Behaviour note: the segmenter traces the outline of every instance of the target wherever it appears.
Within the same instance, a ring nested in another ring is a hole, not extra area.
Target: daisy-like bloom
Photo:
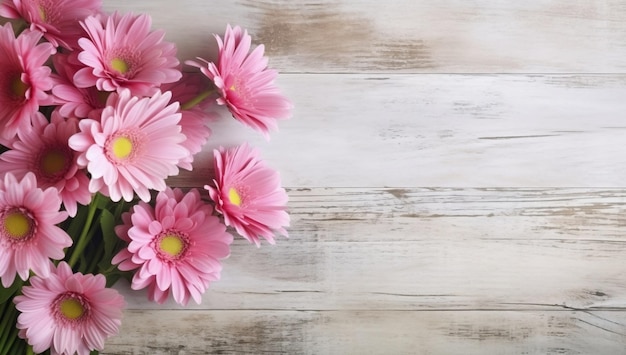
[[[184,73],[182,79],[172,84],[165,84],[160,89],[164,91],[171,91],[172,95],[171,102],[179,102],[181,106],[180,111],[182,115],[180,123],[182,128],[182,132],[187,138],[183,144],[191,153],[179,163],[179,167],[191,171],[194,155],[200,152],[210,136],[211,131],[207,124],[215,119],[215,114],[209,111],[209,108],[213,103],[209,101],[202,101],[187,108],[188,103],[195,103],[194,101],[201,91],[204,86],[202,79],[207,80],[201,73]]]
[[[106,281],[104,275],[73,273],[68,264],[62,261],[47,278],[36,276],[31,277],[29,286],[22,287],[22,294],[14,298],[15,307],[21,312],[16,322],[20,337],[24,339],[32,346],[35,353],[42,353],[48,349],[54,354],[88,354],[93,350],[102,351],[107,338],[118,333],[125,305],[124,299],[116,290],[105,287]]]
[[[74,81],[77,87],[89,87],[95,85],[98,90],[105,91],[114,91],[120,88],[129,88],[134,95],[144,96],[151,95],[161,84],[177,81],[182,75],[178,67],[180,63],[176,56],[176,46],[170,42],[163,41],[165,33],[161,30],[151,31],[151,17],[145,14],[135,15],[131,13],[123,15],[115,13],[103,20],[96,17],[88,17],[81,23],[89,38],[81,38],[78,45],[83,49],[78,58],[86,67],[79,70],[74,77]]]
[[[200,58],[196,61],[187,61],[186,64],[200,68],[201,72],[211,79],[218,90],[220,97],[217,102],[222,105],[226,105],[234,118],[259,131],[269,140],[269,130],[277,130],[277,120],[286,119],[291,116],[292,103],[279,91],[274,82],[278,72],[267,68],[268,59],[264,55],[264,45],[259,45],[250,53],[251,43],[251,37],[238,26],[232,28],[228,25],[223,41],[219,36],[215,36],[219,47],[218,61],[217,65]]]
[[[67,213],[60,210],[61,200],[55,187],[43,190],[37,186],[36,176],[32,173],[27,173],[22,180],[16,179],[12,173],[6,173],[0,183],[0,278],[3,286],[8,287],[13,283],[17,274],[23,280],[27,280],[31,269],[35,274],[45,277],[49,276],[51,264],[50,259],[58,260],[64,258],[64,249],[72,244],[72,240],[68,234],[55,225],[67,219]]]
[[[289,226],[290,219],[286,209],[288,198],[286,191],[280,186],[280,178],[278,172],[266,166],[259,156],[258,152],[247,145],[246,144],[226,150],[222,147],[214,151],[214,165],[216,177],[214,181],[214,186],[205,186],[216,205],[216,211],[223,214],[226,225],[234,227],[238,233],[260,247],[259,237],[264,237],[271,245],[275,243],[274,238],[275,234],[289,235],[284,227]]]
[[[44,64],[56,49],[49,43],[39,43],[42,33],[32,32],[23,32],[16,39],[11,23],[0,26],[0,120],[1,134],[4,139],[11,139],[19,129],[30,129],[31,117],[39,108],[40,104],[44,105],[49,104],[49,98],[46,91],[51,89],[52,81],[50,77],[51,69]]]
[[[75,217],[77,210],[77,203],[85,205],[91,201],[91,194],[89,190],[89,179],[84,171],[79,169],[76,163],[78,154],[68,146],[68,139],[78,131],[78,123],[76,119],[64,120],[57,112],[53,113],[49,123],[43,114],[38,112],[33,119],[33,129],[28,131],[18,131],[18,140],[13,143],[10,150],[0,154],[0,175],[10,171],[16,178],[21,179],[29,172],[33,172],[40,188],[56,187],[66,209],[70,217]]]
[[[78,60],[78,53],[74,51],[67,54],[57,54],[53,56],[52,60],[56,73],[52,74],[54,85],[51,91],[54,101],[54,105],[58,105],[58,111],[64,117],[69,118],[74,117],[99,119],[100,115],[106,104],[109,92],[100,91],[94,86],[83,88],[76,87],[73,81],[74,74],[79,70],[84,67]]]
[[[150,300],[162,303],[171,295],[178,304],[186,305],[191,297],[197,303],[201,303],[201,296],[209,286],[209,282],[218,280],[222,268],[219,260],[227,257],[230,252],[229,246],[233,240],[233,236],[226,232],[226,227],[220,223],[219,218],[212,215],[213,209],[210,205],[203,202],[197,188],[185,194],[179,189],[168,189],[157,194],[155,208],[143,202],[134,206],[132,211],[123,215],[124,224],[115,228],[117,235],[122,239],[129,242],[128,246],[117,254],[112,260],[112,264],[119,264],[118,268],[125,271],[137,269],[133,277],[131,287],[136,290],[148,287]]]
[[[44,38],[56,47],[61,46],[71,50],[75,48],[78,40],[83,34],[79,21],[84,19],[88,16],[95,15],[100,12],[101,4],[101,0],[5,0],[0,6],[0,16],[13,19],[23,19],[26,23],[30,24],[30,30],[43,34]]]
[[[178,162],[190,153],[182,144],[186,138],[182,133],[179,123],[181,115],[178,111],[178,103],[169,104],[172,95],[168,92],[162,94],[159,90],[153,97],[139,98],[131,95],[129,89],[124,89],[119,93],[111,93],[107,101],[107,106],[102,112],[100,120],[82,119],[79,123],[79,132],[70,137],[68,146],[80,153],[77,162],[80,167],[86,167],[91,176],[89,187],[90,192],[100,192],[116,202],[120,200],[131,201],[135,193],[144,201],[150,201],[150,189],[161,191],[166,189],[165,179],[169,176],[178,174]]]

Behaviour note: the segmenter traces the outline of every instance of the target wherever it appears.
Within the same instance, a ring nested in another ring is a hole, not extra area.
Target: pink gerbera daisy
[[[230,255],[229,246],[232,242],[233,238],[216,216],[212,216],[213,208],[202,201],[198,190],[194,189],[185,194],[179,189],[167,189],[157,195],[154,209],[146,203],[141,202],[133,208],[132,212],[124,215],[124,225],[116,227],[116,232],[120,238],[129,242],[128,246],[113,258],[112,263],[119,264],[118,269],[125,271],[137,269],[132,280],[132,288],[136,290],[148,287],[150,300],[162,303],[171,295],[178,304],[186,305],[191,297],[197,303],[201,303],[201,295],[206,291],[211,281],[219,280],[221,269],[220,260]]]
[[[151,31],[151,18],[148,14],[135,15],[131,13],[123,15],[114,13],[104,20],[96,17],[88,17],[81,23],[90,38],[80,38],[79,43],[82,51],[77,58],[87,66],[79,70],[74,76],[74,80],[77,87],[85,87],[96,86],[98,90],[107,91],[114,91],[120,88],[129,88],[134,95],[151,95],[161,84],[177,81],[182,75],[178,67],[180,63],[176,56],[176,46],[172,43],[164,41],[164,30]]]
[[[223,215],[226,225],[234,227],[239,234],[259,246],[261,236],[273,245],[275,232],[288,237],[287,231],[283,228],[289,226],[289,216],[285,210],[288,198],[285,190],[280,187],[280,178],[278,173],[265,165],[260,159],[257,151],[245,144],[235,148],[214,150],[214,165],[216,177],[214,181],[215,186],[205,186],[216,205],[216,210]]]
[[[161,192],[166,188],[165,179],[169,176],[178,174],[178,162],[190,153],[182,144],[186,138],[182,133],[179,123],[181,115],[178,111],[178,103],[169,104],[171,94],[167,92],[163,94],[159,91],[152,97],[140,98],[131,95],[130,90],[124,89],[118,94],[112,92],[107,101],[107,107],[103,110],[100,120],[84,119],[79,122],[80,132],[69,138],[69,146],[80,153],[77,162],[79,166],[86,167],[91,176],[89,188],[91,192],[101,192],[116,202],[120,200],[131,201],[135,193],[144,201],[150,201],[150,188]]]
[[[50,77],[51,69],[44,64],[55,51],[54,47],[49,43],[39,43],[42,33],[30,32],[23,32],[16,39],[11,23],[0,26],[0,127],[2,127],[2,136],[6,139],[11,139],[19,129],[30,129],[31,117],[39,108],[39,104],[48,104],[48,95],[46,91],[52,88],[52,81]]]
[[[67,213],[60,210],[61,200],[55,188],[42,189],[37,187],[36,176],[32,173],[27,173],[19,182],[12,173],[6,173],[0,183],[0,277],[3,287],[9,287],[14,281],[16,274],[23,280],[27,280],[31,270],[36,274],[45,277],[49,276],[51,263],[49,258],[57,260],[64,258],[64,249],[72,244],[72,240],[68,234],[55,225],[67,219]]]
[[[292,105],[286,97],[282,95],[274,83],[278,72],[267,68],[267,59],[264,55],[264,45],[259,45],[250,54],[251,37],[238,26],[232,28],[228,24],[223,42],[220,37],[216,36],[219,49],[219,56],[217,65],[200,58],[196,61],[187,61],[186,64],[197,67],[209,78],[213,81],[219,92],[220,96],[217,102],[222,105],[227,105],[234,118],[263,133],[265,137],[269,139],[269,131],[277,129],[277,120],[290,118]]]
[[[54,104],[58,106],[59,113],[64,117],[88,118],[98,119],[106,104],[109,92],[99,90],[94,86],[83,88],[76,87],[73,81],[74,75],[77,71],[84,67],[78,60],[78,53],[74,51],[67,54],[57,54],[53,56],[52,60],[56,73],[52,74],[54,85],[51,91],[54,100]]]
[[[172,94],[171,102],[179,102],[181,106],[180,111],[182,115],[180,123],[182,128],[182,132],[187,138],[183,144],[191,153],[179,163],[179,167],[188,170],[192,170],[193,156],[200,152],[210,136],[211,131],[207,124],[215,119],[215,114],[209,111],[209,107],[215,104],[208,101],[203,101],[195,103],[196,98],[202,96],[203,84],[202,79],[207,80],[202,74],[184,73],[182,78],[175,83],[162,85],[161,90],[166,91],[170,91]]]
[[[52,354],[88,354],[93,350],[102,351],[107,338],[118,333],[125,304],[123,297],[115,290],[105,287],[106,281],[104,275],[73,273],[68,264],[62,261],[47,278],[35,276],[30,279],[30,286],[22,287],[22,294],[14,298],[15,307],[22,313],[18,316],[17,326],[21,338],[26,339],[36,353],[41,353],[50,348]]]
[[[91,194],[89,190],[89,179],[84,171],[79,169],[76,163],[78,154],[68,146],[68,138],[78,131],[78,122],[74,119],[65,120],[55,112],[49,122],[41,113],[37,113],[33,120],[33,130],[18,132],[18,140],[11,145],[11,150],[0,154],[0,174],[11,172],[19,180],[29,172],[34,172],[40,188],[56,187],[69,216],[74,217],[77,211],[77,203],[85,205],[91,201]]]
[[[15,19],[22,19],[30,25],[30,30],[42,33],[46,40],[47,40],[56,47],[60,46],[73,50],[76,46],[78,38],[82,36],[83,32],[79,22],[88,16],[99,13],[101,6],[101,0],[5,0],[0,6],[0,16]]]

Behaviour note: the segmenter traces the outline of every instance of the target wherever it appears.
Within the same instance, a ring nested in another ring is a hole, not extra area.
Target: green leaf
[[[115,228],[116,224],[115,217],[110,211],[106,210],[101,210],[100,223],[102,233],[104,252],[104,259],[108,260],[112,257],[119,239],[115,232]]]
[[[2,304],[6,302],[16,294],[23,284],[22,280],[18,278],[16,278],[12,285],[8,288],[5,288],[0,285],[0,304]]]

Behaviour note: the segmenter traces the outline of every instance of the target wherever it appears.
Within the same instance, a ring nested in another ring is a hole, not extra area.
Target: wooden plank
[[[248,27],[256,42],[265,44],[273,66],[282,71],[295,72],[391,72],[434,73],[586,73],[626,72],[623,59],[626,54],[626,3],[616,0],[570,1],[566,0],[509,2],[444,0],[438,1],[392,0],[383,2],[372,0],[333,0],[315,1],[261,0],[219,1],[189,0],[148,2],[144,1],[104,0],[104,7],[109,10],[148,12],[154,17],[154,27],[166,29],[168,39],[179,44],[181,59],[214,56],[216,51],[212,33],[222,34],[227,23]]]
[[[276,353],[299,354],[464,354],[623,354],[626,340],[626,312],[588,312],[566,311],[559,312],[521,311],[498,312],[486,311],[453,312],[439,311],[421,312],[323,311],[133,311],[127,312],[120,335],[107,340],[105,354],[148,354],[152,355],[171,354]]]
[[[184,186],[202,186],[211,180],[211,149],[220,145],[234,145],[247,141],[258,147],[269,164],[281,172],[284,185],[298,187],[373,187],[394,186],[491,187],[624,186],[626,179],[626,156],[623,152],[626,104],[626,75],[329,75],[288,74],[281,77],[279,84],[295,103],[294,118],[280,123],[280,132],[273,134],[270,142],[233,120],[222,111],[224,119],[212,126],[214,133],[202,155],[198,157],[194,173],[182,173],[172,184]]]
[[[622,268],[626,257],[625,215],[626,191],[618,189],[341,189],[320,188],[290,190],[291,238],[279,240],[276,246],[264,245],[259,249],[241,239],[236,241],[230,258],[225,261],[221,281],[212,284],[201,305],[192,304],[188,308],[224,310],[424,310],[554,310],[573,309],[596,310],[626,310],[626,275]],[[117,286],[128,296],[129,309],[181,309],[171,302],[161,306],[147,302],[143,293],[130,293],[126,284]]]

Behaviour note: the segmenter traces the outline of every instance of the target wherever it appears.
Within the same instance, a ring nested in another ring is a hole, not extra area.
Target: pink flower
[[[21,179],[30,171],[35,174],[39,187],[44,188],[53,187],[57,189],[69,216],[74,217],[77,211],[77,203],[85,205],[91,201],[91,194],[89,190],[89,179],[83,170],[79,170],[76,162],[78,154],[68,146],[68,138],[78,131],[76,119],[65,120],[57,114],[53,112],[50,124],[41,113],[37,113],[33,119],[33,129],[28,131],[18,131],[18,140],[11,145],[11,150],[5,152],[0,155],[0,173],[12,172],[16,178]]]
[[[49,43],[38,43],[41,38],[41,33],[31,32],[24,32],[16,38],[11,24],[8,23],[0,27],[0,125],[4,139],[11,139],[19,129],[30,129],[32,115],[39,109],[40,104],[47,104],[48,96],[46,91],[51,89],[52,83],[50,77],[51,69],[44,64],[55,51],[54,47]]]
[[[144,96],[153,94],[161,84],[178,81],[182,74],[178,68],[179,62],[176,56],[176,46],[172,43],[163,41],[164,31],[151,31],[151,17],[145,14],[139,15],[128,14],[122,15],[115,13],[103,21],[95,17],[88,17],[81,23],[90,38],[80,38],[79,43],[82,51],[77,58],[87,67],[81,69],[75,74],[74,79],[76,86],[85,88],[95,85],[100,91],[114,91],[120,88],[129,88],[134,95]]]
[[[272,244],[276,243],[274,239],[275,232],[288,236],[287,232],[284,227],[289,226],[289,216],[285,210],[288,198],[285,190],[280,187],[280,178],[278,173],[265,165],[260,159],[257,151],[245,144],[240,146],[226,150],[222,147],[218,150],[214,150],[214,165],[216,176],[214,180],[215,188],[206,184],[205,188],[209,191],[210,198],[216,203],[216,210],[223,215],[226,225],[234,227],[238,233],[260,247],[259,237],[262,237]]]
[[[269,131],[277,129],[277,120],[290,118],[292,106],[291,102],[282,95],[274,83],[277,72],[267,68],[267,58],[263,56],[264,52],[264,45],[259,45],[250,54],[251,37],[238,26],[232,28],[228,24],[223,43],[220,37],[216,36],[219,48],[219,58],[217,66],[199,57],[199,62],[187,60],[186,64],[197,67],[209,78],[213,81],[221,96],[217,101],[220,105],[227,105],[234,118],[264,134],[269,140]]]
[[[55,225],[67,219],[67,212],[59,211],[61,204],[61,200],[55,188],[42,189],[37,187],[36,176],[32,173],[28,173],[19,181],[10,173],[6,173],[0,183],[0,277],[3,287],[9,287],[14,281],[16,274],[23,280],[28,280],[30,270],[41,276],[46,277],[50,274],[51,258],[57,260],[64,258],[64,248],[68,247],[73,244],[70,235]]]
[[[77,71],[84,67],[78,60],[78,53],[75,51],[68,54],[57,54],[53,56],[52,61],[57,74],[52,74],[54,85],[51,91],[54,99],[54,104],[59,106],[57,109],[62,116],[68,118],[74,117],[79,118],[88,118],[99,119],[100,115],[106,104],[109,92],[100,91],[94,86],[86,88],[80,88],[76,87],[73,81],[74,76]]]
[[[177,163],[190,153],[182,145],[186,138],[182,133],[179,123],[181,115],[178,111],[178,104],[169,104],[171,94],[158,91],[154,96],[143,98],[132,96],[129,90],[124,89],[118,94],[114,92],[110,95],[100,120],[84,119],[79,122],[80,132],[69,138],[69,146],[80,153],[77,162],[79,166],[86,167],[91,176],[89,188],[91,192],[100,192],[116,202],[120,200],[131,201],[136,193],[144,201],[150,201],[150,189],[161,191],[166,189],[165,179],[169,176],[178,174]]]
[[[118,333],[122,317],[122,310],[125,305],[124,299],[116,290],[105,287],[106,281],[104,275],[73,273],[68,264],[62,261],[47,278],[36,276],[31,277],[30,282],[31,286],[23,286],[21,295],[14,298],[15,307],[22,313],[18,316],[17,326],[21,338],[26,339],[36,353],[41,353],[50,348],[52,354],[89,354],[91,350],[103,350],[105,339]]]
[[[172,294],[175,301],[185,306],[192,297],[197,304],[201,303],[201,296],[209,286],[210,281],[219,280],[221,269],[220,259],[227,257],[230,253],[229,248],[233,238],[216,216],[212,216],[213,208],[202,201],[198,190],[194,189],[185,194],[179,189],[172,190],[169,188],[157,195],[154,209],[144,201],[133,207],[133,211],[123,215],[124,225],[116,227],[116,232],[121,239],[129,242],[128,247],[119,252],[112,260],[112,264],[119,264],[118,269],[125,271],[137,269],[133,277],[131,287],[136,290],[148,287],[150,300],[162,303]]]
[[[182,115],[180,123],[182,128],[182,132],[187,138],[182,145],[189,150],[190,154],[179,163],[179,167],[191,171],[194,155],[200,152],[210,136],[211,131],[207,124],[215,119],[215,114],[209,111],[212,102],[203,101],[189,108],[184,108],[186,104],[194,101],[196,97],[201,96],[203,87],[202,79],[207,80],[201,73],[194,74],[188,73],[184,73],[182,78],[175,83],[162,85],[161,89],[164,91],[171,91],[172,95],[171,102],[179,102],[181,106],[180,111]]]
[[[82,20],[88,16],[99,13],[101,6],[101,0],[5,0],[0,6],[0,16],[15,19],[22,19],[30,25],[30,30],[43,34],[44,38],[56,47],[61,46],[71,50],[76,47],[78,38],[82,36],[83,32],[78,21]]]

